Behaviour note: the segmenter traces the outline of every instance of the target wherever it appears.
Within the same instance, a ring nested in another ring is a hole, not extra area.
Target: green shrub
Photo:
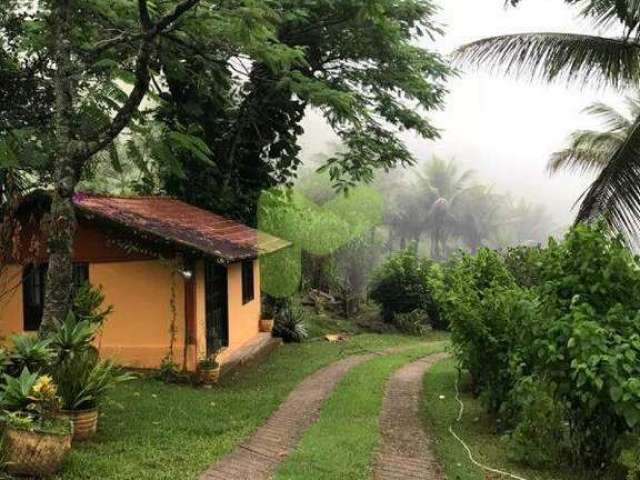
[[[303,309],[299,304],[288,301],[278,306],[276,311],[273,332],[274,336],[282,338],[283,341],[289,343],[296,343],[304,341],[308,336],[305,319],[305,313]]]
[[[565,412],[561,405],[553,399],[551,386],[541,378],[529,375],[518,380],[509,395],[509,400],[503,405],[502,414],[503,419],[511,422],[515,427],[506,435],[509,457],[520,463],[534,467],[541,467],[562,462],[568,446],[567,441],[568,434],[565,419]]]
[[[511,274],[518,285],[524,288],[531,288],[539,285],[540,281],[542,264],[545,250],[541,247],[516,246],[518,247],[511,247],[502,252],[502,256],[506,267]]]
[[[554,395],[557,402],[567,406],[567,420],[570,426],[571,449],[575,460],[594,468],[611,463],[619,453],[619,440],[625,433],[640,427],[640,263],[625,246],[620,237],[611,237],[603,225],[593,226],[579,225],[571,230],[562,243],[551,241],[541,269],[540,304],[541,317],[544,321],[531,341],[537,354],[534,367],[555,385]]]
[[[464,255],[443,267],[434,267],[430,282],[434,295],[451,329],[451,339],[460,363],[471,372],[477,392],[481,394],[491,412],[501,414],[503,426],[512,430],[509,438],[513,456],[535,463],[549,462],[558,452],[545,450],[549,444],[567,449],[573,462],[596,471],[613,463],[618,457],[622,448],[622,439],[640,428],[640,262],[626,247],[621,238],[611,236],[603,225],[590,226],[580,225],[573,228],[561,243],[551,239],[546,249],[513,251],[506,258],[484,249],[475,257]],[[522,263],[520,271],[506,265],[518,263],[518,257]],[[543,390],[534,389],[531,382],[539,382]],[[555,432],[541,418],[557,427]],[[520,278],[517,283],[512,271]]]
[[[427,313],[432,328],[443,328],[438,309],[432,297],[428,282],[428,277],[433,262],[426,258],[418,256],[414,248],[409,248],[388,258],[374,275],[369,292],[370,298],[380,305],[383,318],[387,323],[392,323],[395,316],[399,314],[407,314],[416,310],[421,310]]]
[[[517,378],[511,366],[512,359],[517,355],[524,356],[525,352],[515,353],[520,349],[526,349],[527,333],[536,321],[534,296],[528,291],[518,287],[506,268],[500,255],[487,249],[481,249],[476,256],[464,254],[444,266],[434,266],[429,282],[443,316],[450,326],[452,343],[461,366],[471,372],[473,392],[480,394],[491,412],[497,413],[507,397]]]
[[[101,289],[97,288],[86,282],[77,291],[73,302],[72,311],[76,318],[81,321],[85,321],[100,326],[113,311],[113,306],[103,307],[105,296]]]
[[[422,310],[418,309],[411,312],[405,313],[399,313],[394,316],[393,323],[399,331],[416,336],[425,336],[431,329],[429,321],[429,316]]]

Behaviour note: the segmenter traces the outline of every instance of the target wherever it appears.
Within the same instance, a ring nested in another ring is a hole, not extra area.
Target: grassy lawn
[[[423,410],[428,427],[436,440],[436,448],[449,480],[484,480],[488,478],[507,478],[495,476],[487,476],[477,467],[472,464],[462,446],[453,437],[448,430],[450,425],[456,421],[459,409],[459,405],[455,398],[455,381],[457,374],[454,360],[445,360],[435,365],[425,377],[425,390]],[[580,474],[572,471],[568,468],[560,468],[545,470],[535,470],[521,466],[509,460],[505,445],[496,434],[492,424],[478,400],[463,392],[461,398],[465,405],[465,412],[461,423],[455,425],[455,431],[470,447],[475,459],[491,467],[517,474],[529,480],[593,480],[593,474]],[[439,398],[442,394],[445,398],[443,400]]]
[[[94,440],[75,446],[58,479],[183,479],[194,478],[209,465],[225,454],[263,423],[297,384],[310,373],[332,362],[348,355],[379,350],[398,345],[414,345],[419,341],[415,338],[398,335],[363,334],[351,338],[348,342],[336,344],[319,341],[283,346],[261,365],[224,380],[222,384],[210,391],[183,386],[166,385],[152,379],[141,379],[119,387],[111,396],[104,408],[99,431]],[[435,333],[432,338],[443,338]]]
[[[411,361],[444,349],[446,342],[437,342],[427,345],[422,345],[402,353],[376,358],[355,368],[348,373],[328,400],[322,411],[319,421],[312,426],[303,438],[297,450],[279,469],[276,476],[276,480],[295,479],[370,479],[372,459],[380,437],[378,423],[386,381],[393,371]]]

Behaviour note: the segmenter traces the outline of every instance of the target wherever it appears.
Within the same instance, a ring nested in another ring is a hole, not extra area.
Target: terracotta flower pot
[[[203,369],[202,367],[199,371],[200,381],[206,386],[210,386],[215,384],[219,381],[220,373],[221,369],[219,365],[214,368],[209,368]]]
[[[65,457],[71,448],[71,434],[57,434],[26,431],[7,426],[4,432],[3,448],[7,471],[12,474],[42,477],[53,475],[60,467]]]
[[[78,441],[86,440],[93,436],[96,433],[98,424],[98,411],[97,407],[92,409],[74,411],[72,410],[62,410],[59,415],[63,418],[68,418],[71,422],[73,426],[73,440]]]
[[[262,332],[272,332],[274,324],[274,320],[272,319],[261,319],[259,325],[259,330]]]

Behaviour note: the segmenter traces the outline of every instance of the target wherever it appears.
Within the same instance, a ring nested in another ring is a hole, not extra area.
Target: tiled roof
[[[74,196],[74,204],[82,213],[95,216],[171,242],[172,243],[195,249],[228,262],[258,257],[258,255],[273,252],[289,246],[288,242],[211,212],[193,206],[181,201],[166,197],[125,197],[107,196],[79,193]]]

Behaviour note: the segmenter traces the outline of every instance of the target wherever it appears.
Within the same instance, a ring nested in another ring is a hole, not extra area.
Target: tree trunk
[[[55,66],[54,77],[55,112],[54,121],[57,146],[54,167],[54,191],[51,205],[48,244],[49,261],[43,317],[40,329],[41,334],[48,332],[65,319],[71,305],[72,265],[73,241],[76,228],[76,221],[72,198],[77,180],[72,129],[73,115],[73,103],[72,64],[70,48],[71,36],[72,8],[70,0],[57,0],[53,6],[51,17],[54,35],[53,42]]]
[[[73,282],[73,270],[72,265],[73,245],[76,228],[76,219],[71,195],[61,195],[57,193],[53,195],[51,210],[51,216],[48,235],[49,265],[47,277],[45,305],[41,327],[41,333],[47,333],[53,329],[66,318],[71,305],[71,286]]]

